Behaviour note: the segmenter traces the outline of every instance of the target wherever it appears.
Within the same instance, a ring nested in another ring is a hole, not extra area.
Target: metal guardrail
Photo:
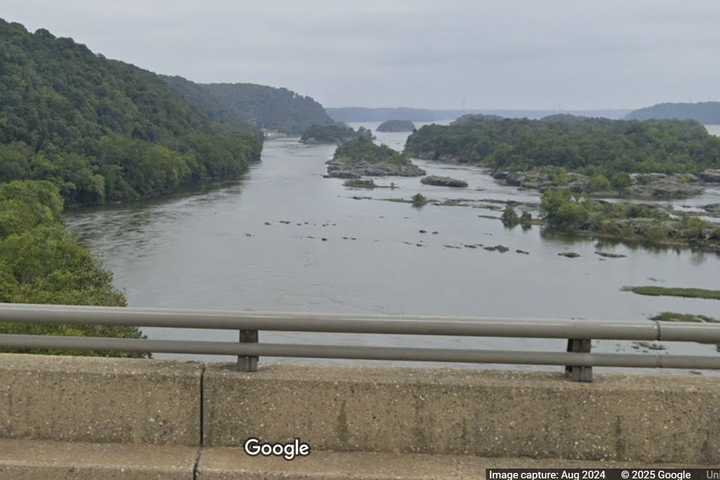
[[[614,367],[720,369],[720,356],[687,356],[660,354],[591,354],[591,340],[619,340],[676,341],[720,344],[720,324],[654,322],[596,322],[584,320],[543,320],[459,317],[356,315],[338,314],[241,312],[100,307],[0,304],[0,322],[103,325],[148,327],[239,330],[239,342],[184,341],[29,335],[0,335],[0,348],[20,348],[94,350],[142,353],[161,353],[237,355],[240,370],[255,371],[260,356],[409,361],[542,365],[565,366],[567,375],[575,381],[591,382],[593,366]],[[568,339],[567,352],[538,352],[424,348],[259,343],[259,331],[310,332],[356,334],[387,334]]]

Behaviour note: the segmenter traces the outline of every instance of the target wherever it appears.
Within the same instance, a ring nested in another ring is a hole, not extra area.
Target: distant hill
[[[31,34],[22,25],[0,20],[0,182],[26,179],[51,181],[58,186],[66,201],[81,204],[100,204],[159,196],[202,181],[235,177],[246,171],[248,162],[259,159],[261,144],[257,131],[252,126],[216,122],[175,93],[160,76],[126,63],[107,59],[68,38],[57,38],[43,28]]]
[[[415,126],[412,121],[408,120],[386,120],[380,124],[377,128],[377,132],[412,132],[416,130]]]
[[[234,123],[250,123],[258,128],[275,130],[290,134],[300,134],[312,125],[326,125],[334,123],[321,104],[310,97],[301,95],[284,88],[277,88],[247,83],[226,83],[198,84],[175,75],[175,77],[164,77],[168,85],[192,105],[204,112],[213,120]]]
[[[538,119],[550,115],[564,113],[570,113],[577,116],[598,117],[613,119],[619,119],[627,114],[629,110],[583,110],[571,111],[549,110],[512,110],[444,109],[436,110],[430,109],[408,108],[402,107],[394,108],[340,107],[338,108],[326,108],[327,113],[335,120],[341,122],[381,122],[394,119],[404,119],[416,122],[429,122],[447,120],[453,120],[468,114],[478,114],[493,115],[508,118],[523,118]]]
[[[630,112],[627,116],[628,119],[646,120],[649,119],[680,119],[695,120],[704,124],[720,124],[720,102],[703,102],[701,103],[663,103],[640,109]]]
[[[435,110],[411,108],[376,108],[354,107],[342,107],[338,108],[326,108],[326,110],[333,119],[340,122],[380,122],[395,119],[406,119],[411,121],[428,122],[442,120],[450,120],[471,112],[460,110]]]

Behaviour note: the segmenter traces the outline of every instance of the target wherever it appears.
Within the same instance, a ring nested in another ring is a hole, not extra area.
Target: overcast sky
[[[404,106],[438,108],[565,109],[633,108],[664,101],[720,100],[720,0],[500,0],[494,1],[472,0],[253,0],[1,0],[0,17],[22,23],[29,29],[46,28],[58,36],[69,36],[108,57],[123,60],[160,73],[177,74],[198,82],[248,82],[283,86],[314,97],[327,106]]]

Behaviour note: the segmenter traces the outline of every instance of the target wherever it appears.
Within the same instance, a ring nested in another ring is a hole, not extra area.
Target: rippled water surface
[[[483,199],[512,199],[523,202],[538,202],[537,194],[499,186],[480,169],[418,162],[430,174],[454,176],[468,181],[471,187],[459,190],[421,185],[418,178],[376,179],[382,186],[394,182],[396,189],[350,190],[339,179],[323,179],[325,161],[331,158],[334,146],[304,146],[293,138],[280,138],[266,142],[262,162],[252,166],[245,178],[233,185],[206,192],[130,207],[70,212],[65,221],[114,273],[116,285],[126,292],[131,306],[219,309],[460,315],[627,320],[646,322],[647,317],[664,310],[720,316],[718,301],[637,296],[620,290],[623,285],[653,285],[718,288],[719,256],[712,254],[599,245],[596,241],[543,238],[538,228],[506,230],[498,220],[481,217],[501,214]],[[271,341],[287,341],[406,345],[428,345],[428,338],[279,334],[267,333],[263,337]],[[436,339],[434,345],[470,348],[562,348],[562,342],[535,340],[461,339]],[[463,198],[477,201],[468,207],[426,206],[418,210],[405,203],[383,201],[388,198],[408,198],[419,192],[433,199]],[[237,337],[233,332],[146,329],[150,338],[197,338],[230,340]],[[407,133],[377,133],[379,141],[401,150]],[[686,344],[671,347],[672,351],[717,355],[715,347]],[[702,204],[720,201],[720,192],[710,189],[703,197],[678,204]],[[604,342],[600,351],[636,351],[632,344]],[[503,254],[465,245],[506,245],[511,251]],[[598,250],[626,254],[628,258],[604,259],[594,253]],[[582,255],[574,260],[557,255],[567,250]],[[529,255],[517,254],[516,249],[528,251]]]

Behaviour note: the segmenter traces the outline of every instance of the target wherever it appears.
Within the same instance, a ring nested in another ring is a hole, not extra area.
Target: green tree
[[[102,268],[95,258],[70,235],[66,231],[61,220],[62,200],[56,186],[49,182],[27,181],[15,181],[0,185],[0,302],[47,304],[71,304],[117,306],[126,306],[126,297],[112,286],[112,274]],[[1,322],[0,333],[27,334],[105,336],[129,338],[141,338],[139,329],[128,327],[102,327],[86,325],[35,325]],[[103,356],[108,352],[89,352]],[[41,353],[58,353],[53,351],[42,351]]]
[[[533,221],[532,215],[531,213],[527,211],[523,211],[523,212],[520,218],[520,223],[523,229],[526,230],[530,228],[531,228]]]
[[[583,228],[589,221],[591,212],[586,201],[575,199],[569,191],[565,190],[544,191],[541,201],[541,209],[545,214],[545,219],[549,227],[559,230],[570,230]]]
[[[632,184],[632,180],[630,176],[626,173],[618,173],[613,175],[610,181],[613,188],[623,194]]]
[[[502,216],[502,221],[505,226],[511,228],[516,226],[520,221],[520,219],[517,214],[515,210],[509,205],[507,205],[504,210]]]
[[[412,205],[417,208],[419,208],[427,204],[428,202],[427,198],[421,194],[417,192],[412,198]]]
[[[595,192],[602,192],[610,190],[610,182],[606,176],[601,174],[598,174],[591,177],[590,181],[589,186],[590,191]]]

